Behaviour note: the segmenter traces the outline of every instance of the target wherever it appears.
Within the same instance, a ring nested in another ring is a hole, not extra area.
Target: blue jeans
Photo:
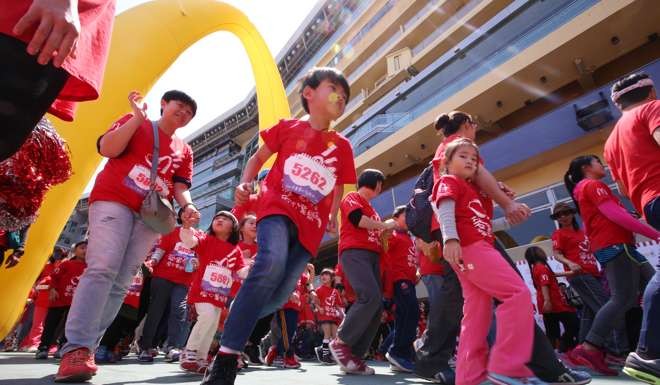
[[[86,256],[87,266],[79,281],[66,322],[65,331],[67,342],[61,351],[65,353],[80,348],[86,348],[93,351],[106,330],[113,322],[122,304],[130,283],[144,261],[147,254],[156,241],[158,234],[145,225],[133,210],[117,202],[105,201],[96,201],[89,206],[89,241]]]
[[[298,230],[296,226],[288,217],[280,215],[273,215],[259,220],[257,227],[257,241],[259,248],[254,264],[232,304],[231,310],[225,324],[225,328],[222,338],[222,346],[238,351],[242,351],[258,319],[272,313],[283,306],[294,289],[311,256],[309,252],[303,247],[298,239]]]
[[[151,293],[149,307],[145,321],[141,343],[143,349],[156,348],[156,343],[155,339],[161,319],[164,315],[168,315],[167,332],[168,333],[167,342],[169,347],[180,349],[185,346],[188,335],[189,326],[187,320],[187,302],[188,286],[177,284],[168,280],[158,277],[154,277],[151,281]],[[169,304],[169,313],[166,312]]]
[[[282,313],[284,316],[287,334],[288,350],[285,349],[284,341],[284,337],[283,333],[277,344],[278,352],[281,356],[293,357],[294,353],[294,348],[293,344],[294,338],[297,328],[298,318],[299,314],[297,310],[291,309],[285,309],[276,313],[277,323],[282,331],[282,320],[280,316]]]
[[[644,311],[642,325],[640,332],[640,337],[637,351],[644,353],[660,358],[660,263],[659,261],[654,275],[648,283],[643,296],[643,307]],[[660,197],[657,197],[644,207],[645,216],[649,224],[660,231]]]
[[[395,324],[393,332],[393,341],[389,349],[390,354],[399,357],[407,359],[412,361],[414,352],[412,345],[416,337],[416,331],[419,319],[419,307],[414,283],[409,280],[399,280],[394,283],[394,302],[396,306],[395,313]]]

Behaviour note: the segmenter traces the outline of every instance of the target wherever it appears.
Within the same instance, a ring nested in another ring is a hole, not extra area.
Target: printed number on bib
[[[205,270],[202,280],[201,286],[204,291],[215,293],[223,295],[228,295],[233,283],[232,271],[223,266],[213,265],[208,265]]]
[[[331,193],[335,187],[336,179],[334,173],[327,168],[321,161],[315,160],[307,154],[296,154],[291,156],[285,161],[283,187],[286,190],[308,198],[312,203],[316,204]]]

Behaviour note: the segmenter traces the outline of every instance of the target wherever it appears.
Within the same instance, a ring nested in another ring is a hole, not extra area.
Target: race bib
[[[194,252],[189,248],[185,246],[182,242],[177,242],[174,248],[175,253],[181,256],[183,256],[189,258],[193,256],[194,256]]]
[[[134,187],[145,192],[149,190],[150,178],[151,170],[144,166],[137,163],[130,171],[128,175],[127,181],[131,181],[129,183],[133,185],[127,187]],[[169,189],[166,183],[158,176],[156,178],[156,191],[162,196],[169,196]]]
[[[313,158],[306,154],[296,154],[291,156],[285,161],[284,168],[283,188],[287,191],[292,192],[307,198],[313,203],[317,204],[332,192],[335,186],[336,180],[334,173],[323,164],[323,157],[317,157]]]
[[[226,296],[228,296],[233,283],[232,271],[225,267],[211,264],[206,267],[201,284],[202,289],[205,291]]]

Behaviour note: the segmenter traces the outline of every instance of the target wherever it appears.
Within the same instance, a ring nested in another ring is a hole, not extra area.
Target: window
[[[398,56],[394,56],[392,60],[393,60],[393,68],[394,72],[398,72],[400,69],[400,55],[396,55]]]

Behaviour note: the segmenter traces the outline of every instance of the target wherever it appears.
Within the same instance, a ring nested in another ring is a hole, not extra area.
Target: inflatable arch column
[[[8,270],[0,267],[0,280],[4,290],[0,298],[0,337],[4,337],[11,329],[22,312],[25,301],[32,285],[40,273],[60,233],[88,182],[93,175],[101,160],[95,149],[96,140],[116,118],[127,111],[127,95],[132,90],[138,90],[145,94],[183,51],[200,39],[213,32],[224,31],[230,32],[240,39],[249,57],[255,78],[260,130],[272,126],[280,119],[290,116],[289,106],[277,66],[265,42],[254,26],[241,11],[227,4],[211,0],[157,0],[132,8],[116,17],[110,52],[101,96],[99,100],[82,104],[73,123],[54,122],[58,130],[68,143],[72,154],[73,176],[69,181],[52,189],[47,195],[37,220],[30,229],[25,255],[17,266]]]

